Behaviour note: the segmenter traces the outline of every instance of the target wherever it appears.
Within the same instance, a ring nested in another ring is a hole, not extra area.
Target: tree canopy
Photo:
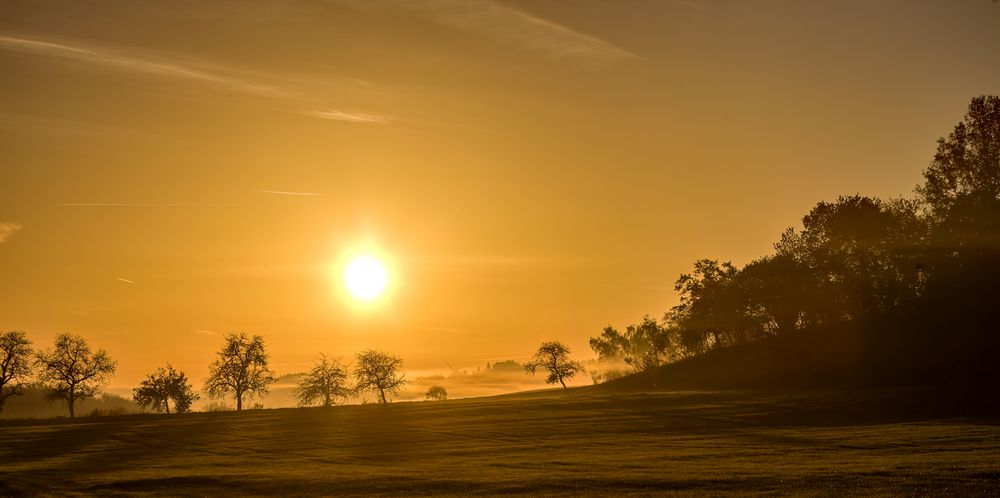
[[[324,354],[320,354],[313,367],[305,376],[295,389],[294,394],[299,406],[311,406],[319,404],[325,407],[333,406],[337,401],[344,401],[351,394],[351,390],[348,386],[347,380],[348,374],[346,370],[337,359],[330,359]]]
[[[236,407],[237,411],[242,411],[244,399],[266,395],[269,387],[276,379],[273,372],[269,367],[269,356],[266,351],[263,338],[259,335],[250,336],[245,333],[238,334],[226,334],[225,343],[217,354],[217,358],[210,366],[209,376],[205,383],[205,391],[213,398],[233,396],[237,403]]]
[[[542,342],[542,344],[530,360],[524,366],[526,373],[534,375],[539,367],[549,372],[545,382],[551,384],[560,383],[565,390],[566,386],[565,381],[584,371],[583,364],[569,359],[570,349],[559,341]]]
[[[356,391],[361,392],[368,391],[377,395],[380,404],[384,404],[388,402],[387,394],[396,394],[407,383],[401,370],[403,362],[400,358],[375,350],[370,349],[357,354],[354,372],[356,381]]]
[[[666,325],[662,325],[647,314],[638,324],[627,325],[624,334],[609,325],[605,327],[601,335],[590,339],[589,343],[591,348],[598,356],[599,360],[608,361],[622,361],[632,367],[634,371],[649,371],[668,361],[670,354],[670,348],[672,344],[670,331]]]
[[[148,375],[133,392],[133,399],[136,404],[142,407],[149,407],[156,411],[162,411],[169,414],[170,410],[169,402],[173,400],[176,413],[184,413],[189,411],[193,402],[200,397],[195,393],[185,374],[176,370],[169,363],[165,368],[161,367],[155,372]]]
[[[31,343],[24,332],[16,331],[10,331],[0,335],[0,412],[2,412],[6,399],[13,396],[23,393],[24,384],[31,372]]]
[[[54,348],[36,354],[36,363],[39,368],[39,377],[49,391],[52,398],[66,400],[71,419],[75,415],[75,402],[96,396],[114,373],[116,369],[116,364],[103,349],[93,352],[86,340],[79,336],[70,334],[61,334],[56,337]]]

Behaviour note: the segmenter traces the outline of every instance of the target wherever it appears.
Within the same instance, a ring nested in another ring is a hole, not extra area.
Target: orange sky
[[[740,263],[767,252],[780,233],[820,200],[855,192],[883,196],[907,194],[932,156],[936,138],[947,133],[974,94],[1000,93],[1000,4],[984,1],[561,1],[429,0],[374,2],[360,0],[96,2],[9,0],[0,7],[0,330],[25,330],[38,345],[48,345],[58,331],[79,332],[120,360],[115,385],[129,385],[168,360],[200,382],[224,332],[244,330],[265,335],[278,373],[304,371],[317,351],[345,358],[368,346],[396,353],[414,370],[472,366],[494,359],[523,359],[544,339],[564,340],[581,356],[591,356],[585,341],[608,323],[622,326],[647,313],[659,316],[676,301],[671,284],[697,257],[724,258]],[[330,269],[342,254],[360,246],[378,247],[394,262],[392,296],[376,309],[358,310],[337,295]]]

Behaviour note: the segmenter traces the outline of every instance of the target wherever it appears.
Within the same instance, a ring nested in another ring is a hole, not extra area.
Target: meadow
[[[993,403],[970,404],[961,400],[983,399],[954,388],[892,388],[837,390],[703,391],[625,391],[598,386],[438,402],[416,402],[319,408],[35,420],[0,421],[0,495],[149,494],[184,495],[234,494],[407,495],[431,494],[645,494],[663,492],[698,494],[823,494],[994,495],[1000,492],[1000,419]]]

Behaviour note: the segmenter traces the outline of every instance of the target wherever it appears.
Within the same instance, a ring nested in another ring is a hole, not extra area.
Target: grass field
[[[992,495],[1000,494],[1000,418],[975,406],[949,401],[949,391],[912,389],[805,392],[607,392],[595,387],[453,401],[258,411],[0,422],[0,494],[167,494],[171,495],[248,494],[464,494],[468,493],[605,494],[672,492],[701,493],[935,494]]]

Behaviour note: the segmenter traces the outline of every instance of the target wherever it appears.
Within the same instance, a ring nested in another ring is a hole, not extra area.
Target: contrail
[[[151,207],[167,207],[190,206],[194,206],[193,204],[171,203],[61,203],[56,205],[59,206],[104,206],[128,206]]]
[[[134,281],[119,277],[115,277],[116,280],[129,284],[135,284],[135,282]]]
[[[268,190],[262,190],[258,193],[263,193],[279,195],[305,196],[319,196],[319,193],[305,192],[276,191]]]

